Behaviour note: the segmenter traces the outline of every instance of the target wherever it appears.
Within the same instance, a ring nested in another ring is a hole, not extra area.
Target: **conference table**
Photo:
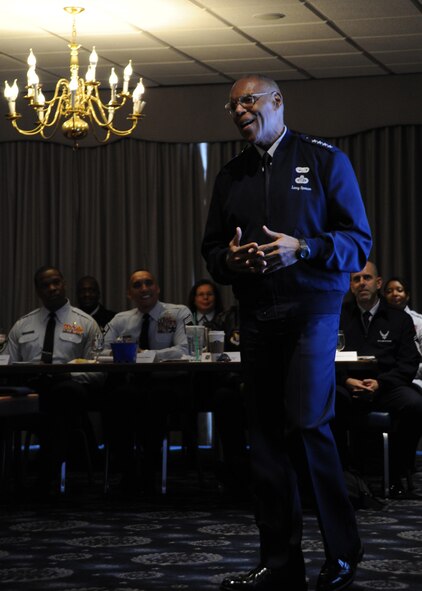
[[[242,372],[241,361],[193,361],[186,359],[147,363],[143,362],[131,363],[99,362],[86,361],[78,363],[52,364],[25,362],[17,362],[6,365],[0,365],[0,379],[17,376],[34,375],[53,375],[68,374],[73,372],[104,373],[121,373],[140,374],[153,371],[165,374],[166,372],[183,371],[191,375],[221,372]],[[336,367],[357,370],[373,366],[376,362],[375,358],[359,358],[355,360],[347,359],[335,360]]]
[[[237,361],[223,362],[215,362],[211,361],[203,362],[199,362],[187,360],[172,360],[167,361],[148,363],[138,363],[88,362],[60,364],[49,364],[41,363],[19,362],[6,365],[0,365],[0,378],[7,378],[15,376],[24,376],[29,374],[46,375],[44,374],[54,375],[67,374],[72,372],[95,373],[101,372],[106,373],[131,373],[158,372],[164,374],[168,372],[181,371],[187,372],[191,375],[201,373],[223,371],[241,371],[241,363]]]
[[[201,387],[202,375],[207,383],[211,373],[218,380],[220,376],[226,375],[233,372],[241,373],[241,363],[237,361],[208,361],[204,362],[185,360],[161,361],[159,362],[118,363],[112,362],[84,362],[61,364],[54,364],[19,362],[6,365],[0,365],[0,386],[4,393],[0,394],[0,398],[6,398],[7,383],[10,389],[8,398],[12,398],[12,402],[17,403],[21,412],[25,413],[25,402],[29,404],[31,396],[37,398],[36,400],[31,400],[31,412],[37,412],[34,404],[38,406],[38,394],[30,394],[20,387],[13,387],[14,384],[24,384],[26,379],[46,375],[59,378],[61,376],[73,373],[103,373],[110,376],[125,375],[140,376],[152,373],[164,378],[168,377],[170,381],[175,374],[184,374],[187,378],[187,383],[192,393],[192,403],[194,407],[195,390]],[[197,436],[194,432],[193,437]]]
[[[153,373],[171,379],[172,374],[182,372],[188,377],[188,383],[192,392],[192,402],[194,402],[195,392],[201,385],[202,379],[206,382],[213,376],[218,380],[219,376],[223,376],[232,373],[242,374],[241,361],[192,361],[185,359],[150,363],[142,362],[132,363],[96,362],[91,361],[62,364],[54,364],[19,362],[6,365],[0,365],[0,382],[1,390],[6,391],[8,384],[13,391],[12,385],[25,383],[25,378],[46,375],[58,377],[65,374],[78,373],[103,373],[110,376],[125,375],[139,375]],[[336,368],[344,367],[355,370],[366,368],[374,363],[373,359],[359,359],[353,360],[336,360]],[[23,404],[23,400],[16,400],[22,397],[18,387],[11,394],[16,403]],[[33,406],[38,403],[38,400],[32,402]],[[36,394],[31,395],[38,398]],[[25,412],[23,407],[21,412]]]

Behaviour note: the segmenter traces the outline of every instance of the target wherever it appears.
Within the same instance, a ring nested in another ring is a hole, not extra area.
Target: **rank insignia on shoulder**
[[[330,151],[335,151],[336,147],[326,142],[322,139],[313,137],[312,136],[302,135],[302,139],[307,142],[325,148]]]

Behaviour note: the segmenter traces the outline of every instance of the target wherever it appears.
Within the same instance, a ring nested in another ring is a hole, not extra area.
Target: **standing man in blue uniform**
[[[252,469],[256,502],[256,520],[260,535],[260,564],[249,573],[223,579],[221,590],[265,591],[272,590],[306,591],[307,583],[301,546],[302,528],[300,489],[305,484],[312,488],[326,556],[317,583],[317,591],[338,591],[351,585],[363,551],[354,515],[343,479],[342,470],[329,422],[333,415],[335,391],[335,352],[342,299],[349,286],[349,273],[361,269],[365,264],[372,244],[370,231],[358,184],[349,160],[343,152],[322,141],[292,132],[284,125],[284,102],[279,87],[272,79],[259,75],[248,75],[233,84],[226,109],[249,146],[221,170],[216,179],[202,246],[208,269],[215,281],[231,285],[240,307],[240,344],[246,382]]]

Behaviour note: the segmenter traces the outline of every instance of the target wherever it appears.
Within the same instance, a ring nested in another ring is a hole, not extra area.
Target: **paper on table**
[[[139,353],[138,352],[136,359],[136,363],[150,363],[154,362],[156,355],[156,351],[152,350],[145,350]]]
[[[357,351],[336,351],[335,361],[357,361]]]
[[[112,363],[113,361],[113,356],[111,355],[102,355],[98,356],[98,362],[101,363]]]

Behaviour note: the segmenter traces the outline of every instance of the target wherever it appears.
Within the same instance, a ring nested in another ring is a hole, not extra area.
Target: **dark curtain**
[[[411,287],[411,307],[416,310],[422,312],[422,271],[418,256],[418,233],[421,229],[422,213],[422,125],[409,125],[383,128],[371,130],[343,138],[332,138],[332,142],[348,154],[357,174],[372,230],[374,243],[370,258],[377,264],[380,273],[386,282],[391,275],[400,275],[407,279]]]
[[[125,139],[109,145],[75,150],[53,142],[21,141],[0,144],[0,244],[2,259],[0,270],[0,326],[8,329],[19,316],[39,305],[33,287],[34,271],[43,264],[57,265],[66,276],[69,298],[75,305],[74,286],[81,275],[93,273],[99,280],[105,305],[119,311],[131,306],[125,297],[128,275],[137,268],[146,267],[153,271],[160,283],[162,301],[186,303],[190,287],[195,280],[208,274],[199,251],[214,179],[220,167],[242,149],[242,141],[202,144],[168,144]],[[385,278],[394,273],[406,275],[412,287],[412,306],[422,312],[422,282],[417,256],[417,235],[420,212],[417,192],[421,184],[422,126],[397,126],[369,131],[348,137],[329,140],[349,154],[359,180],[374,236],[373,260],[377,262]],[[230,287],[222,290],[226,306],[232,301]]]

